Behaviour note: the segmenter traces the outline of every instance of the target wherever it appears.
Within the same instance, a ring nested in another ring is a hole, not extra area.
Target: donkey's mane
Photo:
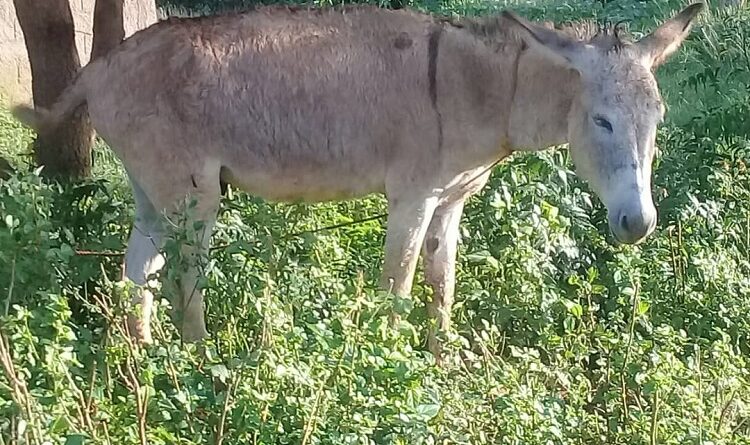
[[[556,29],[566,35],[581,41],[591,42],[600,46],[607,50],[613,50],[617,51],[625,45],[630,43],[630,37],[622,28],[623,21],[614,23],[608,22],[603,23],[592,20],[582,20],[575,22],[570,22],[555,26]]]
[[[595,44],[605,50],[618,50],[628,42],[624,35],[620,22],[614,24],[610,23],[603,24],[593,20],[582,20],[572,22],[556,23],[549,21],[535,23],[549,29],[553,29],[568,37],[581,41]],[[511,41],[516,39],[512,30],[512,25],[508,24],[508,19],[498,15],[490,15],[492,16],[452,18],[446,18],[445,21],[456,27],[465,29],[482,40],[498,43]]]
[[[554,25],[555,29],[569,36],[582,41],[589,41],[602,35],[610,35],[617,36],[619,40],[622,36],[622,28],[619,26],[624,22],[619,22],[614,24],[610,23],[603,23],[593,20],[582,20],[574,22],[568,22]]]

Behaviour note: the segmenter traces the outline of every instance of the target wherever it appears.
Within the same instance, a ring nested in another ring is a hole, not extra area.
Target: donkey
[[[653,232],[657,218],[650,185],[656,131],[665,114],[653,72],[683,42],[702,4],[692,4],[638,42],[624,42],[612,28],[595,33],[580,25],[561,31],[526,21],[510,12],[480,18],[446,19],[407,10],[394,11],[362,6],[316,9],[269,7],[227,15],[163,21],[133,35],[106,56],[89,63],[50,109],[15,107],[15,116],[40,133],[50,132],[81,105],[87,103],[93,126],[123,162],[133,190],[136,215],[125,258],[124,277],[143,286],[165,263],[160,251],[165,231],[165,221],[188,196],[196,203],[191,217],[205,228],[197,246],[184,246],[190,265],[181,278],[182,339],[193,342],[206,336],[203,296],[195,287],[200,274],[196,259],[206,254],[220,202],[220,183],[229,183],[264,199],[318,202],[385,192],[389,211],[381,286],[395,295],[409,295],[420,251],[423,256],[426,280],[435,293],[427,308],[436,325],[428,333],[428,347],[439,360],[441,352],[438,331],[449,330],[459,224],[466,199],[485,186],[492,166],[514,151],[533,151],[568,142],[578,174],[585,178],[607,208],[610,231],[620,243],[637,243]],[[143,342],[150,342],[149,320],[153,295],[142,288],[133,301],[142,309],[130,319],[132,334]]]

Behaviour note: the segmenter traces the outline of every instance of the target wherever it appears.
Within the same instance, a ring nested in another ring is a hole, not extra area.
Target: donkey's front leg
[[[388,201],[388,215],[384,265],[381,280],[381,287],[397,296],[405,297],[410,294],[421,245],[439,199],[435,195],[410,193],[409,195],[400,194],[396,196],[389,194]],[[393,324],[399,319],[394,313],[391,320]]]
[[[437,333],[447,333],[450,328],[451,314],[451,308],[454,300],[455,282],[455,266],[458,240],[459,236],[459,225],[464,206],[464,200],[443,204],[436,210],[428,229],[424,243],[423,252],[423,259],[425,279],[433,290],[433,296],[431,301],[427,303],[428,314],[431,320],[428,332],[428,347],[438,363],[442,363],[442,347]]]

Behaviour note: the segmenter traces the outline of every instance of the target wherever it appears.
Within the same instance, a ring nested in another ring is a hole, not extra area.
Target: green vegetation
[[[640,247],[615,247],[608,243],[604,208],[573,173],[565,150],[515,157],[497,168],[490,185],[472,201],[464,217],[454,334],[446,341],[462,361],[438,370],[423,346],[427,292],[418,277],[413,299],[396,302],[407,321],[398,333],[387,327],[391,300],[376,289],[384,232],[381,220],[311,234],[313,229],[368,217],[385,211],[382,198],[311,206],[269,204],[236,192],[224,201],[205,281],[211,339],[202,349],[180,344],[162,299],[155,324],[155,345],[142,350],[129,343],[121,328],[129,289],[119,281],[121,257],[133,213],[131,196],[118,162],[104,146],[97,146],[95,179],[74,185],[48,184],[28,170],[0,184],[0,444],[474,444],[675,444],[750,445],[750,127],[750,10],[703,13],[688,43],[658,75],[670,112],[657,140],[661,149],[655,168],[655,193],[661,218],[655,235]],[[605,4],[580,0],[543,2],[508,4],[531,17],[570,20],[585,17],[631,20],[631,32],[636,35],[683,5],[677,2],[613,1]],[[0,152],[24,171],[31,134],[0,113]],[[421,7],[444,13],[482,14],[504,6],[482,0],[458,0],[447,3],[427,0]]]

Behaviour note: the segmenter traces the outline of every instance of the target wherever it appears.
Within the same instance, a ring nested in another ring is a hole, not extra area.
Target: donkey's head
[[[580,86],[575,95],[568,118],[568,139],[571,153],[579,175],[586,179],[607,207],[611,231],[617,240],[623,243],[635,243],[643,239],[653,231],[657,217],[651,193],[651,167],[654,156],[656,131],[663,118],[664,111],[653,70],[678,48],[686,36],[694,18],[702,8],[702,4],[693,4],[662,25],[651,34],[634,43],[621,42],[616,26],[609,30],[603,30],[588,41],[577,40],[557,31],[532,24],[510,13],[504,13],[505,17],[514,23],[524,41],[531,47],[540,50],[549,57],[577,71],[580,75]]]

